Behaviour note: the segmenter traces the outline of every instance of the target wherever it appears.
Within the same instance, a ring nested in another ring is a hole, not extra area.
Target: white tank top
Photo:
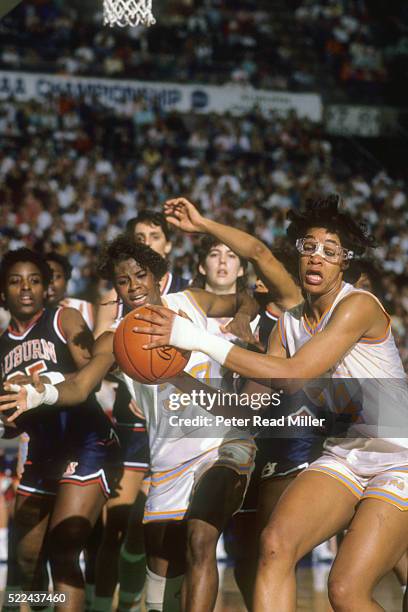
[[[169,419],[176,416],[185,418],[210,417],[212,414],[198,404],[191,403],[184,407],[176,407],[175,396],[183,393],[167,382],[159,385],[147,385],[141,384],[122,374],[132,396],[145,415],[148,434],[151,459],[151,468],[153,472],[167,470],[192,460],[210,449],[217,448],[227,440],[241,439],[246,440],[253,440],[249,433],[227,426],[212,427],[208,425],[199,424],[193,427],[179,426]],[[188,290],[162,297],[163,304],[177,313],[179,309],[186,313],[194,323],[203,330],[207,328],[207,319],[204,313],[194,299],[193,293]],[[184,371],[197,378],[205,378],[205,368],[197,368],[202,362],[197,362],[197,355],[193,352]]]
[[[303,311],[303,304],[283,314],[279,321],[279,330],[282,344],[291,357],[308,341],[327,326],[336,307],[344,298],[354,293],[365,293],[377,302],[389,320],[389,325],[383,337],[374,339],[362,337],[333,367],[327,375],[331,380],[331,387],[322,384],[319,394],[319,381],[310,382],[311,393],[313,401],[330,403],[330,408],[340,412],[342,405],[352,404],[350,400],[358,401],[361,408],[361,423],[357,422],[350,426],[346,438],[328,438],[325,445],[330,451],[343,456],[352,450],[365,453],[359,458],[362,462],[367,453],[377,452],[390,454],[390,462],[395,463],[396,454],[401,450],[401,459],[407,462],[408,456],[408,444],[408,438],[397,438],[398,432],[408,432],[408,392],[406,375],[390,327],[390,318],[377,298],[369,292],[355,288],[345,282],[329,309],[325,312],[315,326],[311,325]]]

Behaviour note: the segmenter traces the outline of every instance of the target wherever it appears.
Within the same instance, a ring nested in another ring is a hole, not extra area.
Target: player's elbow
[[[253,243],[249,250],[248,259],[254,264],[258,263],[266,257],[270,255],[270,251],[267,246],[257,239],[253,239]]]

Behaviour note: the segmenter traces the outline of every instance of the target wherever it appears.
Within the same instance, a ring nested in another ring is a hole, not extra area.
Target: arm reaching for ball
[[[71,378],[56,385],[42,383],[38,375],[33,376],[33,384],[25,385],[19,385],[5,382],[4,387],[8,394],[0,396],[0,412],[11,409],[15,409],[14,413],[6,419],[6,423],[11,423],[25,411],[37,408],[42,405],[75,406],[85,401],[90,394],[100,383],[111,368],[115,361],[113,353],[113,332],[104,332],[95,343],[92,357],[87,364],[75,373]]]
[[[339,362],[344,355],[363,337],[375,338],[384,334],[388,325],[388,321],[379,305],[367,295],[353,294],[339,303],[325,329],[310,339],[291,358],[285,358],[251,352],[200,329],[190,322],[161,307],[148,306],[152,314],[148,317],[135,315],[135,319],[142,318],[152,325],[148,328],[135,326],[135,333],[149,333],[159,338],[143,348],[149,349],[170,344],[180,349],[201,351],[229,369],[247,378],[262,379],[278,379],[283,387],[285,379],[312,379],[323,375]]]

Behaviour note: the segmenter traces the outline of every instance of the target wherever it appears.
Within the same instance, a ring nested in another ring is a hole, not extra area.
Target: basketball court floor
[[[333,612],[328,601],[326,587],[330,565],[326,563],[322,563],[309,567],[305,566],[298,569],[298,612]],[[220,591],[215,612],[246,612],[246,608],[235,583],[232,568],[220,562],[219,566],[220,580]],[[380,603],[387,612],[401,612],[402,600],[401,589],[393,575],[388,575],[377,587],[376,594]],[[2,563],[0,567],[0,589],[3,590],[6,578],[6,565]],[[270,612],[278,612],[272,608]],[[0,606],[2,597],[0,595]],[[22,612],[27,611],[22,608]]]
[[[300,567],[297,572],[298,590],[298,612],[333,612],[327,597],[327,580],[330,568],[330,563],[320,563],[312,566],[306,564]],[[220,578],[220,591],[215,612],[246,612],[246,608],[235,583],[232,568],[219,564]],[[375,592],[376,597],[386,612],[401,612],[402,606],[402,591],[394,575],[389,575],[381,581]],[[271,605],[271,612],[279,612]]]

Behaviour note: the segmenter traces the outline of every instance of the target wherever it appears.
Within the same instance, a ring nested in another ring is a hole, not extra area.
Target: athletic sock
[[[167,612],[180,612],[181,608],[181,589],[184,577],[184,575],[182,575],[172,578],[167,578],[166,581],[164,596],[164,602],[163,609]]]
[[[85,610],[92,610],[95,594],[95,584],[89,583],[85,583]]]
[[[92,611],[95,612],[111,612],[112,608],[112,597],[105,597],[97,596],[95,595],[92,606]]]
[[[146,599],[145,604],[146,608],[146,612],[163,612],[163,607],[164,595],[166,583],[166,578],[158,575],[153,572],[146,566]]]
[[[164,609],[167,612],[180,612],[181,608],[181,588],[184,576],[182,575],[172,578],[166,578],[153,573],[147,566],[146,571],[146,612],[163,612]]]
[[[119,564],[119,606],[118,608],[120,612],[128,610],[132,612],[138,612],[144,586],[146,579],[146,557],[144,553],[140,554],[132,554],[127,551],[124,543],[120,549]]]
[[[143,590],[139,594],[124,592],[125,591],[120,591],[118,606],[118,612],[141,612],[142,608],[141,607],[142,596]]]

